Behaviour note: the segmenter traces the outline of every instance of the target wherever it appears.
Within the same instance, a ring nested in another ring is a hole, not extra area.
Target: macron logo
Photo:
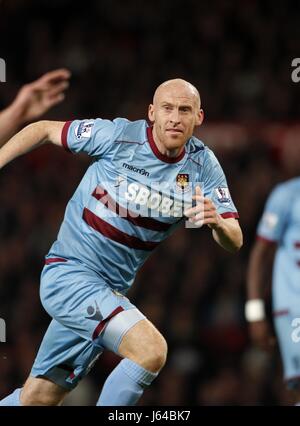
[[[149,171],[148,173],[145,169],[136,167],[137,166],[130,165],[126,163],[123,163],[122,166],[123,167],[136,173],[138,173],[145,176],[149,177]]]

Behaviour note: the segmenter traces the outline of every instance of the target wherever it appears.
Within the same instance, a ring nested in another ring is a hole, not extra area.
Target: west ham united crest
[[[185,192],[189,190],[190,189],[189,182],[189,174],[178,174],[176,178],[176,189],[181,192]]]

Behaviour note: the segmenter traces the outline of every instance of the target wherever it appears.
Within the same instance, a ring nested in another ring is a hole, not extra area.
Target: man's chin
[[[182,135],[176,135],[173,137],[174,136],[166,138],[165,143],[165,147],[169,150],[178,149],[182,148],[185,144],[185,141]]]

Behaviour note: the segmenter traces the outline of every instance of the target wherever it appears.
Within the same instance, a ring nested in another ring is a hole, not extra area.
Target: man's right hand
[[[276,343],[276,339],[267,320],[261,320],[257,321],[249,322],[249,331],[252,341],[256,346],[265,351],[272,351],[274,348]]]

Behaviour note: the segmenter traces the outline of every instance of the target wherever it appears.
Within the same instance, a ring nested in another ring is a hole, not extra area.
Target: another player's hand
[[[195,194],[192,198],[196,201],[196,206],[185,210],[184,215],[189,218],[189,222],[197,227],[201,227],[203,225],[207,224],[209,227],[214,228],[219,226],[221,220],[221,216],[217,212],[217,210],[214,204],[210,199],[203,196],[200,186],[196,186],[195,190]]]
[[[21,88],[14,101],[13,105],[18,111],[21,120],[25,123],[37,119],[51,108],[62,101],[65,96],[63,92],[69,87],[69,79],[71,75],[67,69],[59,69],[52,71],[45,74],[33,82],[25,85]]]
[[[256,346],[265,351],[270,351],[274,348],[276,341],[275,336],[272,334],[271,329],[269,324],[266,320],[263,320],[259,321],[249,322],[249,330],[252,341]]]

